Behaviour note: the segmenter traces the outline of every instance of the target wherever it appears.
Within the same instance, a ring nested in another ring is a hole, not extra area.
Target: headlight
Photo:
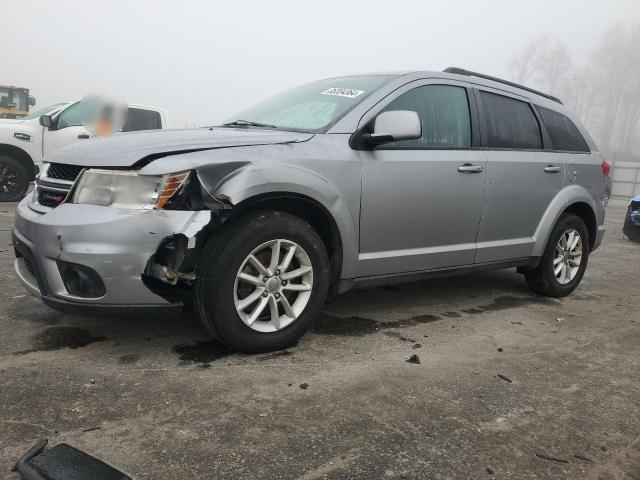
[[[150,176],[140,175],[134,171],[125,171],[88,169],[84,171],[74,189],[71,202],[79,204],[87,204],[129,209],[144,209],[163,208],[167,202],[180,188],[184,183],[189,175],[189,171],[159,176]]]

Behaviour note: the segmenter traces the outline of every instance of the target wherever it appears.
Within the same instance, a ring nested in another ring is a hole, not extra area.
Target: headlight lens
[[[81,176],[73,192],[72,203],[106,206],[129,209],[144,209],[163,208],[167,202],[180,188],[184,183],[189,175],[188,171],[159,176],[150,176],[140,175],[134,171],[124,171],[88,169]]]

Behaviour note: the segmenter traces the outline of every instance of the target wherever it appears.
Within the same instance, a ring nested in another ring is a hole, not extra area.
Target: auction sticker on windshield
[[[355,89],[345,88],[333,87],[335,88],[330,88],[320,93],[324,95],[338,96],[350,98],[355,98],[364,93],[364,91]]]

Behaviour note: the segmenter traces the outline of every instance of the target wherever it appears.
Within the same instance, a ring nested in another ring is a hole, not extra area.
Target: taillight
[[[604,176],[607,177],[609,176],[611,167],[610,168],[610,164],[606,161],[603,161],[601,165],[601,168]]]

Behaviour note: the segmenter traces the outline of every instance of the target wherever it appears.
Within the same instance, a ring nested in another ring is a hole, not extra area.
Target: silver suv
[[[418,280],[448,273],[517,267],[535,293],[559,297],[571,293],[582,279],[590,253],[600,244],[603,234],[606,163],[588,133],[556,98],[499,79],[454,68],[445,71],[349,76],[322,80],[289,90],[235,116],[222,126],[196,129],[134,133],[76,143],[48,156],[34,190],[17,207],[14,235],[16,272],[26,287],[51,307],[67,311],[118,310],[175,307],[191,302],[203,324],[217,338],[239,351],[257,352],[290,346],[311,327],[330,291],[340,293],[352,287]]]

